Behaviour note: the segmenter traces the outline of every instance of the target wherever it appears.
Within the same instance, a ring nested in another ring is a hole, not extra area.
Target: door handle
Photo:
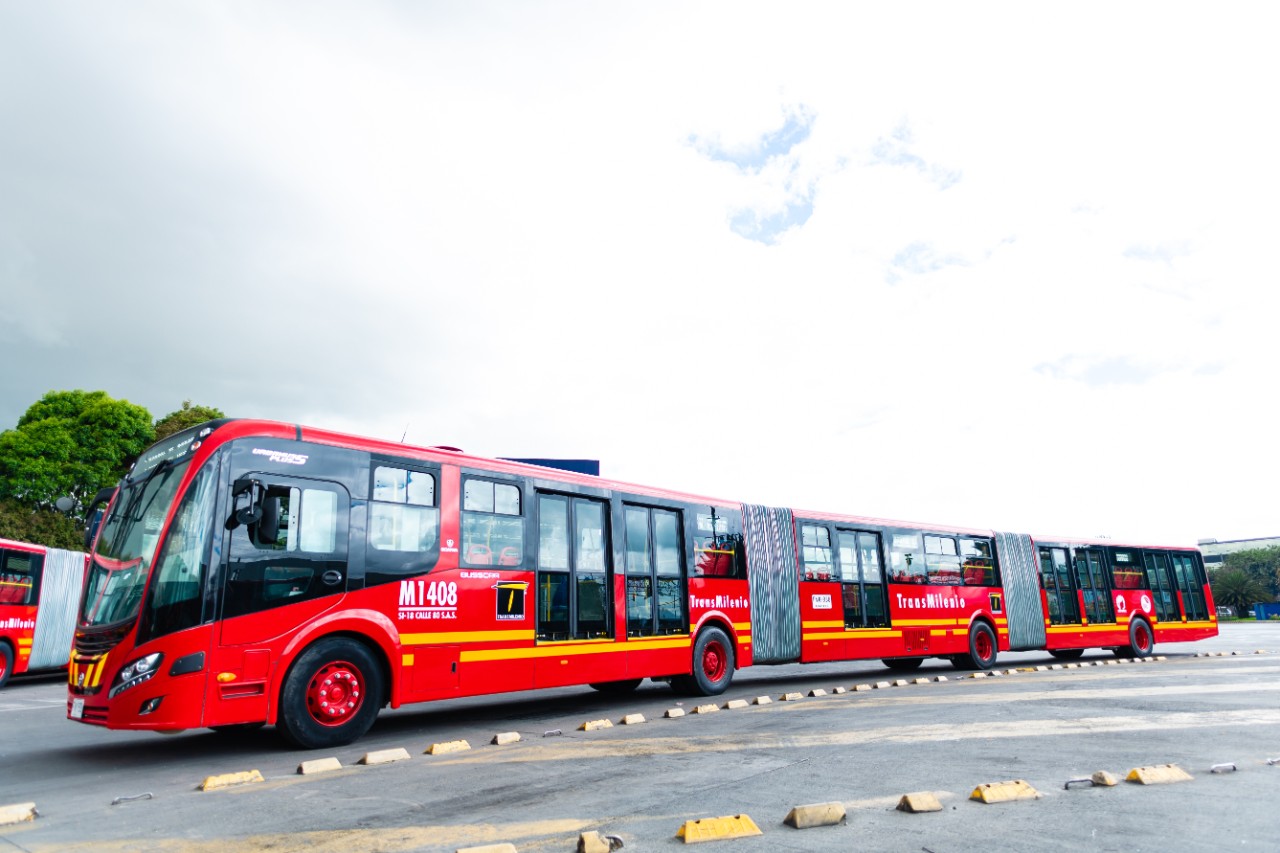
[[[342,573],[336,570],[331,569],[323,573],[320,580],[325,584],[331,586],[340,583],[343,577]]]

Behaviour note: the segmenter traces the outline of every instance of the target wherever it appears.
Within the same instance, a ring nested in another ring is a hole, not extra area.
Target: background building
[[[1259,538],[1221,541],[1212,538],[1199,540],[1197,544],[1203,555],[1206,570],[1219,567],[1227,554],[1244,550],[1267,548],[1280,546],[1280,537]]]

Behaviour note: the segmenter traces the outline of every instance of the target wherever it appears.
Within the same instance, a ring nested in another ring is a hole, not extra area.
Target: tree
[[[189,399],[182,402],[182,408],[167,415],[156,421],[154,426],[155,432],[155,440],[159,441],[187,428],[207,421],[226,417],[220,409],[196,405],[193,406]]]
[[[1258,601],[1270,601],[1280,594],[1280,545],[1267,548],[1257,548],[1238,551],[1224,555],[1223,569],[1241,571],[1264,586],[1267,594]]]
[[[1248,573],[1240,569],[1224,568],[1216,571],[1211,579],[1211,587],[1214,601],[1217,606],[1228,606],[1233,608],[1238,615],[1242,615],[1252,610],[1254,604],[1271,600],[1266,586]]]
[[[33,510],[9,499],[0,499],[0,537],[69,550],[82,550],[84,531],[78,528],[73,519],[59,512],[45,509]]]
[[[88,502],[100,488],[116,484],[136,458],[155,438],[150,412],[143,407],[109,397],[104,391],[72,391],[48,392],[22,415],[16,428],[0,433],[0,497],[32,511],[51,510],[59,497],[70,496],[76,504],[70,515],[81,524]]]

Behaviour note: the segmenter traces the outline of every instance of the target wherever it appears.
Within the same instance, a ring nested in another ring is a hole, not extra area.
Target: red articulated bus
[[[627,692],[649,677],[692,695],[722,694],[737,669],[749,665],[878,658],[894,669],[911,669],[928,657],[947,657],[960,667],[991,668],[1001,650],[1044,649],[1065,657],[1091,645],[1146,656],[1155,642],[1204,638],[1218,631],[1200,557],[1195,550],[1033,539],[1026,535],[930,526],[715,500],[514,461],[474,457],[450,448],[419,448],[274,422],[220,419],[177,434],[143,454],[111,498],[93,546],[76,628],[67,707],[69,718],[115,729],[228,729],[272,724],[295,745],[311,748],[348,744],[369,729],[381,706],[582,683],[607,692]]]
[[[76,607],[86,567],[86,554],[74,552],[0,538],[0,687],[4,686],[11,675],[32,671],[55,670],[68,665],[75,624]]]

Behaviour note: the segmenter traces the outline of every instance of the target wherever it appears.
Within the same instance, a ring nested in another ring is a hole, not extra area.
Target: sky
[[[1280,61],[1264,3],[1029,3],[11,2],[0,0],[0,430],[49,390],[101,390],[164,415],[188,400],[240,417],[262,417],[492,456],[596,458],[609,478],[747,502],[970,527],[1170,545],[1280,535],[1276,413],[1280,127],[1274,108]]]

